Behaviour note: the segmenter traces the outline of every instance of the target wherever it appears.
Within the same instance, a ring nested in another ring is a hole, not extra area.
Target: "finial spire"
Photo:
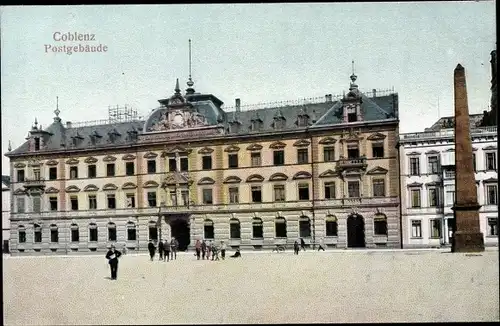
[[[355,74],[354,65],[354,60],[352,60],[352,76],[351,74],[350,78],[352,82],[353,85],[355,81],[356,81],[357,77]]]
[[[10,139],[8,145],[8,150],[9,152],[12,151],[12,145]]]
[[[179,80],[177,77],[176,82],[175,91],[176,93],[180,93]]]
[[[191,39],[189,39],[189,76],[187,84],[188,88],[186,89],[186,93],[187,95],[192,94],[196,91],[193,88],[194,83],[192,79],[192,65],[191,46]]]

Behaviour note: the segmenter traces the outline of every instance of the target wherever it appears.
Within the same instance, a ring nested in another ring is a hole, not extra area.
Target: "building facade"
[[[428,247],[439,247],[445,245],[449,245],[454,226],[454,216],[452,208],[455,198],[455,180],[454,133],[453,116],[441,119],[424,132],[400,134],[401,194],[402,209],[403,243],[403,248]],[[483,115],[470,115],[471,125],[471,136],[473,147],[473,155],[478,201],[481,206],[479,211],[481,231],[484,235],[485,246],[498,246],[498,186],[497,173],[498,169],[497,142],[497,126],[479,127]]]
[[[2,176],[2,252],[9,252],[10,225],[10,216],[11,198],[10,193],[11,189],[10,184],[10,176]]]
[[[238,98],[233,112],[223,109],[223,103],[215,95],[196,93],[190,78],[186,92],[182,96],[178,81],[172,97],[159,100],[160,104],[146,119],[110,120],[104,123],[63,124],[57,108],[52,125],[43,130],[35,121],[25,144],[9,153],[12,183],[11,252],[16,253],[52,253],[104,251],[112,242],[132,250],[146,250],[148,240],[175,237],[179,240],[181,249],[192,248],[196,239],[225,240],[230,247],[256,250],[270,248],[280,244],[289,246],[301,236],[308,245],[317,243],[321,237],[329,247],[401,247],[399,204],[399,169],[396,145],[399,133],[398,95],[390,91],[367,94],[360,91],[355,83],[357,77],[353,73],[348,94],[337,97],[328,94],[320,100],[290,103],[252,110],[243,110]]]

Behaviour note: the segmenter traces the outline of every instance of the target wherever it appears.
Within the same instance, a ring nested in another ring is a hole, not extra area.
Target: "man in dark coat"
[[[110,265],[111,271],[111,279],[116,281],[117,277],[118,263],[118,259],[122,254],[120,251],[116,250],[115,246],[113,245],[112,244],[110,249],[105,256],[108,261]]]
[[[148,248],[150,254],[150,258],[152,262],[154,259],[156,248],[151,239],[150,241],[149,239]]]
[[[300,238],[300,242],[301,250],[305,251],[305,244],[306,246],[304,239],[302,238]]]
[[[170,262],[170,251],[171,247],[170,243],[167,238],[163,243],[164,253],[164,261]]]
[[[241,254],[239,249],[237,249],[235,253],[236,254],[231,255],[230,258],[236,258],[241,257]]]
[[[179,243],[175,237],[173,237],[171,241],[171,260],[176,259],[177,250],[178,250]]]
[[[161,238],[158,244],[159,258],[159,260],[163,260],[164,248],[164,244],[162,239]]]
[[[207,250],[207,245],[205,241],[206,240],[203,240],[201,245],[202,257],[203,261],[205,258],[205,257]]]

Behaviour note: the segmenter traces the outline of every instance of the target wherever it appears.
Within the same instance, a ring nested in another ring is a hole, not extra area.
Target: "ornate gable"
[[[92,184],[85,186],[83,190],[87,192],[91,192],[98,191],[99,189],[96,185]]]
[[[211,178],[207,177],[203,177],[205,178],[200,179],[197,184],[200,185],[211,185],[215,183],[215,181]]]
[[[319,144],[326,145],[331,145],[336,143],[338,141],[332,137],[326,137],[322,139],[319,142]]]
[[[354,131],[354,129],[352,128],[350,128],[349,132],[347,135],[343,135],[343,136],[342,140],[346,142],[358,142],[362,140],[364,138],[359,134],[362,134],[358,131]]]
[[[49,166],[54,166],[59,164],[59,162],[55,160],[50,160],[45,163],[45,164]]]
[[[262,149],[263,147],[262,145],[258,144],[252,144],[247,147],[247,150],[252,151],[258,151]]]
[[[231,145],[229,146],[223,151],[228,152],[237,152],[241,149],[237,146],[235,145]]]
[[[159,155],[158,154],[153,152],[149,152],[147,153],[143,156],[143,157],[147,159],[150,159],[155,158]]]
[[[422,187],[422,183],[414,182],[413,183],[406,185],[409,187]]]
[[[122,185],[122,189],[136,189],[137,187],[137,185],[131,182],[128,182]]]
[[[65,164],[71,165],[75,165],[79,163],[79,160],[75,158],[71,158],[65,162],[67,163]]]
[[[270,144],[269,148],[274,149],[281,149],[286,147],[286,144],[282,142],[278,141],[277,142],[273,142],[275,143]]]
[[[240,178],[236,176],[230,176],[226,178],[226,179],[222,182],[226,184],[233,183],[240,183],[242,181],[241,178]]]
[[[431,150],[429,151],[428,151],[424,154],[428,155],[439,154],[439,152],[435,150]]]
[[[88,164],[92,164],[97,162],[99,160],[94,157],[89,157],[85,159],[84,162]]]
[[[127,161],[135,160],[136,156],[132,154],[127,154],[123,156],[122,155],[122,160]]]
[[[255,174],[251,175],[246,179],[247,184],[248,183],[257,182],[263,182],[264,180],[264,179],[261,175]]]
[[[109,156],[104,157],[103,160],[105,162],[112,162],[116,161],[116,157],[108,155]]]
[[[118,189],[118,188],[115,184],[109,183],[105,185],[104,185],[102,189],[104,191],[113,191]]]
[[[270,176],[269,181],[285,181],[289,178],[288,177],[286,174],[277,172],[279,173],[275,173]]]
[[[498,182],[497,178],[490,177],[490,178],[483,180],[483,183],[498,183]]]
[[[386,135],[376,132],[377,133],[374,133],[367,137],[368,140],[373,140],[371,141],[380,140],[384,140],[386,137]]]
[[[159,186],[159,185],[156,181],[150,180],[148,181],[147,181],[143,184],[143,188],[155,188]]]
[[[368,173],[365,173],[369,175],[382,174],[387,174],[388,172],[388,170],[379,166],[376,166],[376,167],[366,172]]]
[[[211,154],[214,150],[214,149],[207,147],[205,147],[201,149],[198,152],[198,154]]]
[[[309,179],[313,176],[308,172],[304,171],[299,171],[301,172],[296,173],[293,177],[294,180],[301,179]]]
[[[23,188],[19,188],[17,189],[13,192],[15,196],[16,195],[25,195],[26,193],[26,192]]]
[[[293,145],[293,146],[300,147],[306,147],[310,145],[310,141],[303,139],[299,139],[301,140],[297,140]]]
[[[418,156],[422,154],[420,152],[412,151],[412,152],[405,154],[408,156]]]
[[[71,193],[80,192],[80,188],[78,186],[74,185],[72,185],[68,186],[65,190],[67,193]]]
[[[15,163],[14,166],[16,168],[25,168],[26,166],[26,164],[24,163]]]
[[[491,145],[484,147],[483,150],[496,150],[497,148],[497,146]]]
[[[45,193],[50,194],[60,193],[59,192],[59,190],[53,187],[50,187],[46,189],[45,192]]]
[[[163,156],[170,154],[181,153],[190,153],[192,150],[182,146],[176,145],[178,146],[176,146],[166,149],[167,150],[163,152],[162,155]]]
[[[329,169],[325,171],[319,175],[320,178],[335,177],[339,176],[339,175],[336,171]]]

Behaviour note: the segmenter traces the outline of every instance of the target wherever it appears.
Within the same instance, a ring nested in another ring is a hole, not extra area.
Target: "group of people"
[[[219,252],[223,261],[224,260],[227,247],[226,243],[222,240],[219,246],[216,245],[215,242],[211,241],[206,242],[205,240],[201,241],[198,239],[195,244],[195,255],[197,258],[197,260],[200,260],[200,255],[202,260],[205,260],[205,256],[207,260],[219,260]],[[238,248],[234,255],[229,256],[232,258],[237,258],[242,256]]]
[[[151,239],[148,244],[148,248],[150,255],[150,260],[153,261],[156,253],[157,248],[159,255],[159,260],[168,261],[176,259],[179,243],[173,236],[171,241],[160,239],[158,245],[158,249],[155,245]]]
[[[305,252],[306,244],[303,238],[300,238],[294,242],[294,254],[298,255],[299,251],[304,250]],[[321,238],[318,247],[318,251],[322,250],[325,251],[324,246],[324,240],[322,239]]]

